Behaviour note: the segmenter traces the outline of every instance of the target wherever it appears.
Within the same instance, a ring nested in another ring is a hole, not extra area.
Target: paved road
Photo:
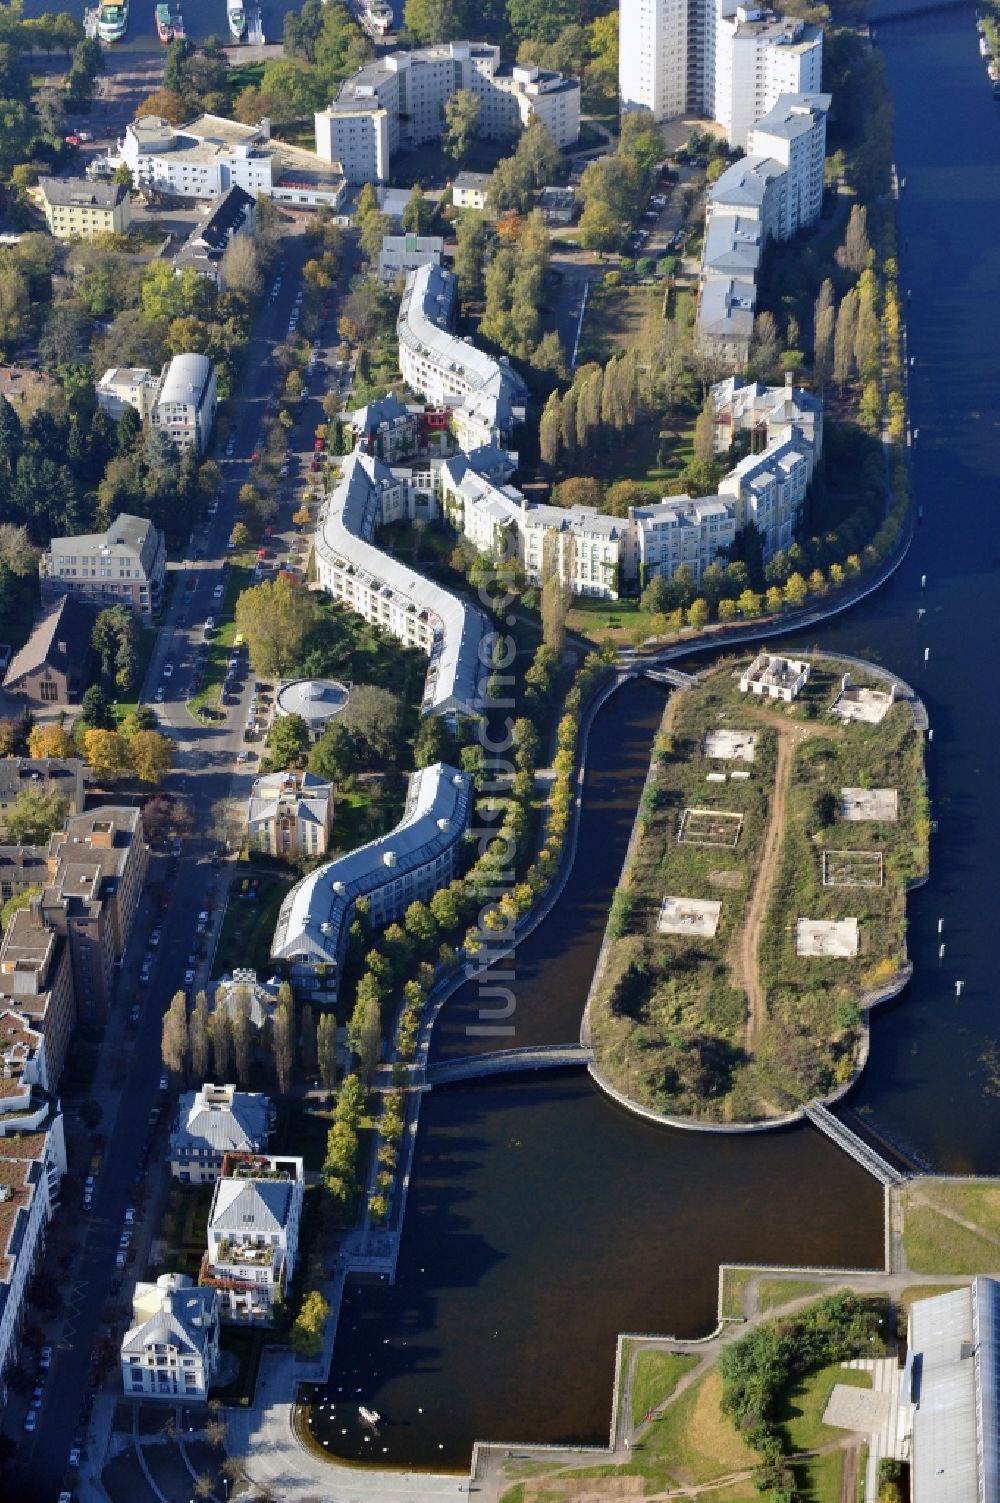
[[[219,613],[212,596],[223,570],[238,488],[247,478],[265,404],[278,379],[270,354],[285,336],[307,249],[295,225],[285,241],[282,287],[275,298],[266,297],[251,343],[233,431],[235,442],[232,458],[221,457],[225,492],[216,517],[192,539],[191,559],[177,562],[183,580],[173,595],[152,656],[142,698],[151,703],[161,685],[165,696],[157,711],[176,748],[176,768],[165,786],[182,800],[193,832],[186,840],[173,877],[167,856],[155,858],[151,878],[166,877],[167,908],[163,910],[147,895],[119,981],[119,994],[102,1051],[102,1064],[94,1092],[106,1110],[101,1126],[108,1144],[96,1189],[93,1213],[85,1221],[76,1204],[67,1204],[59,1213],[62,1224],[76,1216],[81,1237],[70,1286],[66,1274],[54,1268],[74,1312],[55,1354],[38,1431],[29,1437],[20,1430],[20,1415],[8,1417],[21,1451],[8,1503],[19,1495],[33,1503],[53,1503],[60,1491],[88,1379],[89,1352],[100,1333],[126,1207],[135,1203],[140,1188],[148,1188],[154,1206],[141,1221],[136,1241],[141,1258],[132,1266],[121,1298],[127,1300],[136,1268],[142,1271],[156,1207],[165,1192],[165,1175],[159,1166],[167,1124],[162,1121],[152,1141],[149,1182],[136,1184],[150,1131],[147,1118],[153,1105],[161,1105],[159,1044],[161,1019],[173,993],[181,986],[193,946],[198,913],[229,879],[212,866],[211,814],[220,799],[246,797],[254,766],[236,767],[251,684],[245,683],[224,724],[203,728],[191,718],[184,702],[206,616]],[[295,532],[290,523],[299,476],[311,456],[311,433],[321,417],[320,399],[325,388],[315,381],[295,437],[287,494],[274,532],[288,541]],[[149,988],[139,986],[138,974],[150,929],[159,922],[163,927]],[[139,1026],[131,1038],[126,1016],[135,1001],[143,1006]],[[190,601],[185,605],[183,582],[193,577]],[[207,959],[197,967],[200,986],[210,964]],[[166,661],[175,665],[169,680],[162,677]]]

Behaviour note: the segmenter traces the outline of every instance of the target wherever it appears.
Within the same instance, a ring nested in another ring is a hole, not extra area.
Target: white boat
[[[129,0],[122,0],[122,3],[102,3],[99,8],[97,19],[97,37],[104,42],[117,42],[125,36],[127,30],[129,15]]]
[[[227,0],[227,18],[231,35],[238,40],[242,40],[246,33],[247,25],[246,14],[241,0]]]

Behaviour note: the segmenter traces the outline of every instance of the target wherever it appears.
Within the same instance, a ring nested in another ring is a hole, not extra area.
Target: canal
[[[435,1091],[425,1101],[396,1287],[353,1290],[343,1316],[329,1401],[373,1404],[385,1417],[378,1440],[366,1442],[339,1407],[322,1411],[315,1430],[334,1452],[398,1465],[466,1467],[474,1439],[599,1442],[607,1438],[615,1337],[623,1329],[697,1335],[714,1321],[717,1265],[723,1259],[876,1264],[881,1256],[881,1199],[877,1186],[810,1129],[734,1141],[655,1129],[624,1115],[600,1097],[582,1075],[544,1081],[499,1082]],[[924,515],[908,560],[875,600],[797,643],[867,656],[900,672],[926,699],[934,735],[928,759],[936,820],[930,884],[911,898],[909,943],[917,977],[902,1001],[875,1021],[871,1066],[853,1104],[872,1124],[937,1168],[958,1172],[995,1171],[1000,1153],[1000,1066],[992,933],[1000,857],[1000,707],[994,658],[1000,562],[997,468],[1000,403],[994,305],[1000,280],[1000,120],[978,55],[971,7],[885,26],[879,31],[895,101],[903,280],[909,300],[915,498]],[[512,1042],[561,1035],[575,1016],[597,931],[594,918],[621,864],[622,796],[643,761],[634,733],[648,715],[648,690],[624,690],[595,726],[591,765],[595,797],[584,816],[580,866],[538,952],[524,945],[515,970],[525,983]],[[439,1052],[464,1051],[476,999],[466,993],[443,1019]],[[590,837],[585,824],[591,811],[607,835]],[[939,963],[937,921],[947,950]]]

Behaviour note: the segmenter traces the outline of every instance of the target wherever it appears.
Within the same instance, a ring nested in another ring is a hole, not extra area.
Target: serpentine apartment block
[[[459,449],[470,450],[494,443],[504,445],[515,427],[524,422],[528,392],[524,381],[503,357],[497,360],[451,332],[457,304],[457,279],[453,273],[439,266],[424,265],[409,273],[397,321],[400,371],[407,384],[431,404],[452,409],[455,438]]]
[[[441,762],[412,773],[403,818],[391,832],[310,873],[291,889],[281,907],[270,956],[287,964],[296,994],[332,1001],[335,997],[356,903],[361,898],[367,899],[371,924],[378,930],[402,916],[413,901],[427,901],[455,875],[460,844],[470,821],[473,804],[471,776]]]

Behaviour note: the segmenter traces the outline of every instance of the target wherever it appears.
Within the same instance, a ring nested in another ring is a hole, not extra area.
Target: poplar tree
[[[210,1045],[209,1034],[209,1019],[207,995],[203,989],[197,993],[190,1021],[189,1035],[192,1077],[196,1083],[202,1083],[208,1078]]]
[[[184,1069],[188,1048],[187,1004],[184,992],[179,990],[173,997],[162,1022],[161,1039],[161,1054],[162,1060],[167,1069],[179,1075]]]
[[[817,385],[821,388],[825,386],[830,377],[833,353],[833,344],[836,315],[833,284],[829,279],[825,279],[821,286],[814,309],[814,334],[813,347],[814,377]]]
[[[279,1092],[286,1096],[290,1089],[294,1065],[295,1043],[295,1025],[294,998],[287,982],[283,982],[280,988],[273,1023],[272,1048]]]
[[[554,469],[559,458],[561,439],[562,405],[558,392],[553,391],[548,398],[540,418],[539,429],[540,460],[550,469]]]
[[[695,424],[693,439],[693,450],[695,461],[710,465],[715,459],[715,418],[712,397],[707,396]]]
[[[240,1085],[245,1086],[249,1083],[251,1044],[251,1012],[250,1001],[245,988],[239,988],[235,1000],[231,1020],[232,1045],[237,1078]]]
[[[317,1071],[317,1042],[315,1022],[311,1006],[305,1003],[302,1008],[300,1021],[301,1037],[301,1051],[303,1072],[308,1079],[315,1078]]]
[[[854,367],[854,351],[858,309],[858,295],[856,290],[852,288],[842,298],[837,314],[834,341],[833,364],[833,380],[843,389],[851,377]]]
[[[560,430],[562,446],[566,457],[571,460],[576,455],[576,413],[578,401],[578,391],[575,383],[564,395],[561,405],[561,426]]]
[[[336,1083],[336,1021],[333,1013],[322,1013],[318,1021],[316,1038],[317,1044],[317,1061],[321,1080],[325,1089],[332,1090]]]
[[[215,1080],[221,1084],[227,1083],[230,1075],[232,1062],[232,1030],[227,1008],[217,1003],[211,1025],[211,1037],[214,1073]]]

